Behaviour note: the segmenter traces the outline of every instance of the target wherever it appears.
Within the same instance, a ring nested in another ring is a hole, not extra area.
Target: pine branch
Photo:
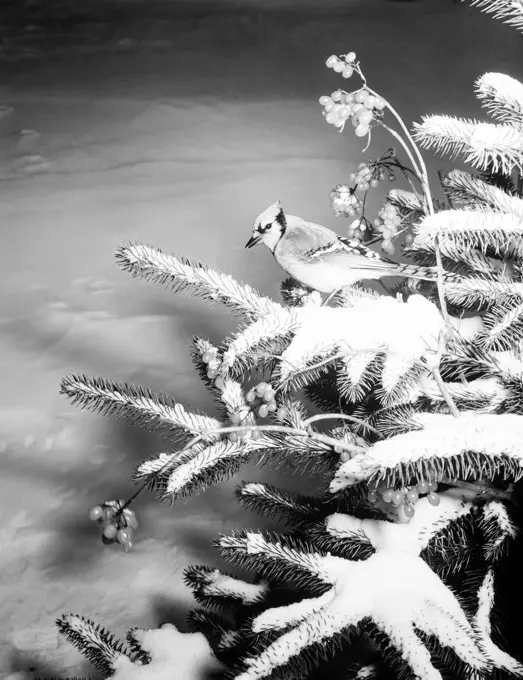
[[[223,365],[225,369],[231,370],[238,358],[247,354],[253,354],[261,344],[278,338],[286,339],[299,327],[301,308],[282,308],[262,317],[239,332],[229,343],[223,357]]]
[[[133,656],[133,660],[147,666],[151,661],[152,658],[150,653],[143,649],[140,639],[140,634],[145,633],[144,629],[134,627],[127,632],[126,637],[129,648]]]
[[[197,602],[209,607],[236,608],[240,605],[251,605],[262,602],[266,598],[268,591],[267,583],[249,583],[217,569],[213,569],[206,566],[191,566],[184,569],[184,583],[190,587]]]
[[[498,501],[491,501],[482,508],[482,513],[479,524],[484,535],[483,553],[486,560],[489,564],[493,564],[505,556],[509,544],[516,537],[519,532],[516,526],[510,517],[506,505]]]
[[[342,398],[354,403],[360,401],[374,389],[378,383],[382,372],[386,354],[373,351],[363,352],[356,352],[347,355],[340,360],[340,370],[336,371],[336,380],[339,393]]]
[[[485,181],[481,178],[461,170],[453,170],[444,177],[443,185],[449,192],[453,202],[463,203],[467,209],[475,211],[490,211],[514,215],[521,220],[523,216],[523,200],[508,193],[504,190]]]
[[[519,128],[523,127],[523,84],[507,75],[500,73],[486,73],[476,81],[475,86],[476,95],[492,117],[499,121]],[[523,5],[521,5],[521,19],[523,23]]]
[[[415,193],[399,189],[391,189],[387,195],[387,202],[396,207],[405,213],[412,213],[420,217],[425,215],[421,200]]]
[[[125,645],[102,627],[83,617],[73,614],[64,614],[56,622],[59,632],[74,646],[103,674],[107,676],[113,673],[115,669],[115,662],[122,656],[126,656],[132,661],[131,653],[126,649]]]
[[[271,485],[258,482],[243,482],[235,491],[236,499],[248,509],[264,516],[280,519],[294,529],[306,528],[312,522],[321,517],[325,510],[326,503],[320,499],[299,494],[290,493],[279,489]]]
[[[199,376],[207,389],[211,392],[221,406],[220,394],[220,390],[216,387],[214,379],[208,377],[208,371],[211,369],[218,371],[221,365],[221,358],[219,349],[214,344],[207,340],[198,336],[193,336],[191,344],[191,358]],[[210,354],[212,358],[208,362],[204,362],[202,358],[205,353]]]
[[[519,294],[499,296],[496,301],[496,306],[489,309],[483,317],[483,329],[477,336],[476,340],[478,344],[487,350],[507,351],[519,346],[523,331],[523,296]]]
[[[266,437],[263,441],[235,441],[223,440],[214,443],[196,452],[191,451],[181,454],[173,461],[168,470],[157,476],[154,483],[161,500],[166,500],[172,503],[178,498],[185,499],[206,488],[231,477],[244,465],[251,459],[253,452],[261,449],[268,448],[273,441]],[[139,471],[142,477],[144,476],[143,466]]]
[[[408,401],[412,391],[417,389],[420,378],[426,370],[422,363],[411,358],[405,357],[395,354],[390,354],[385,356],[381,378],[381,386],[376,391],[375,395],[384,407],[390,407]]]
[[[459,275],[460,279],[467,278],[487,277],[496,280],[507,277],[507,273],[511,271],[510,263],[484,254],[477,250],[473,250],[468,247],[462,247],[448,241],[445,245],[445,251],[441,255],[442,263],[445,270]],[[417,242],[403,248],[403,252],[405,256],[414,260],[419,264],[425,266],[434,266],[436,257],[434,243],[426,242]],[[433,295],[430,289],[434,287],[433,282],[421,281],[416,283],[418,291],[428,297]],[[448,282],[445,287],[445,292],[455,284],[461,282],[457,280]],[[404,286],[398,292],[403,293]]]
[[[83,408],[108,416],[116,416],[126,420],[133,426],[156,432],[168,439],[184,439],[190,434],[219,429],[220,422],[205,415],[191,412],[168,396],[154,393],[146,388],[101,378],[93,378],[83,375],[72,375],[64,378],[61,383],[61,394],[65,394],[73,404],[78,404]],[[217,439],[219,435],[209,434],[209,441]]]
[[[266,297],[262,297],[251,287],[237,282],[231,276],[197,263],[192,263],[186,259],[167,254],[156,248],[139,243],[120,244],[115,256],[117,264],[134,277],[139,277],[170,288],[174,292],[187,290],[193,294],[211,302],[218,302],[224,305],[232,312],[252,319],[275,313],[282,309],[282,306]]]
[[[203,633],[209,642],[214,653],[220,660],[229,661],[229,654],[235,653],[235,646],[241,639],[241,632],[233,628],[227,619],[212,611],[211,612],[200,609],[190,611],[188,618],[188,624],[192,632],[199,632]]]
[[[477,539],[477,528],[475,524],[477,512],[474,508],[470,512],[456,516],[449,523],[442,526],[431,538],[429,542],[420,555],[441,578],[446,578],[469,567],[475,555],[475,543]]]
[[[457,246],[468,250],[476,248],[484,252],[488,250],[490,254],[494,254],[505,259],[523,259],[523,227],[520,219],[512,214],[488,213],[480,213],[462,210],[446,210],[425,218],[416,230],[414,245],[425,246],[435,249],[435,239],[439,239],[442,255],[453,252],[447,250],[447,243],[451,248]]]
[[[321,304],[321,295],[316,291],[314,291],[300,284],[294,279],[291,276],[282,281],[280,288],[282,299],[285,305],[291,307],[302,307],[308,304]]]
[[[499,19],[520,31],[523,31],[523,6],[520,0],[471,0],[471,5],[476,6],[488,14],[492,14],[494,19]]]
[[[494,572],[490,568],[485,575],[478,593],[478,607],[474,622],[479,633],[483,647],[489,656],[495,663],[497,668],[507,671],[510,675],[523,676],[523,665],[497,646],[493,641],[491,637],[492,628],[491,617],[495,599]]]
[[[324,593],[326,588],[323,582],[323,568],[320,559],[322,555],[316,551],[312,550],[308,543],[291,535],[272,535],[267,532],[240,531],[218,539],[217,544],[223,557],[237,566],[251,570],[261,575],[270,582],[284,582],[289,586],[307,592],[312,596],[318,596]]]
[[[460,158],[477,169],[484,170],[490,168],[495,171],[499,171],[509,175],[515,170],[522,170],[523,133],[509,125],[484,123],[468,119],[461,119],[443,115],[423,116],[423,123],[414,125],[414,136],[417,142],[424,148],[435,152],[441,155],[448,155],[452,159]]]
[[[519,306],[523,300],[523,283],[507,282],[476,278],[467,278],[447,286],[447,297],[452,303],[467,309],[475,310],[490,307],[492,312],[493,305],[500,310],[500,316],[512,309]]]
[[[376,443],[370,447],[365,455],[356,455],[339,468],[330,485],[330,491],[334,493],[364,481],[373,485],[385,484],[389,486],[409,486],[425,480],[441,480],[444,476],[453,479],[487,479],[492,481],[497,477],[517,480],[523,476],[523,417],[516,415],[471,414],[467,413],[458,418],[441,418],[423,430],[410,432]]]

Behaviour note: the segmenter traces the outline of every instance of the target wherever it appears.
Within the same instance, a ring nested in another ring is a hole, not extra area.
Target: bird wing
[[[360,241],[340,236],[333,231],[317,224],[301,221],[286,233],[286,238],[299,259],[312,264],[316,261],[323,264],[327,263],[337,267],[343,267],[356,266],[360,269],[374,270],[387,270],[396,263],[379,255],[378,253],[363,245]],[[357,263],[353,258],[357,258]]]

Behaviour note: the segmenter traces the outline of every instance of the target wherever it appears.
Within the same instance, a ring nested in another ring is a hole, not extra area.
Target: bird
[[[261,243],[269,248],[279,266],[288,274],[300,283],[314,290],[331,295],[345,287],[351,286],[362,280],[375,280],[390,276],[402,276],[424,280],[437,280],[439,270],[435,267],[421,266],[394,262],[367,247],[357,240],[344,237],[325,227],[284,212],[279,200],[259,214],[254,223],[251,237],[244,247],[248,249]],[[443,272],[444,281],[459,281],[463,277],[451,272]]]

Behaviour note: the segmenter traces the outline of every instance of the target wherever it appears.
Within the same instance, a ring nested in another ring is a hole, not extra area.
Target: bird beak
[[[257,244],[260,240],[262,238],[258,235],[253,235],[246,244],[244,248],[251,248]]]

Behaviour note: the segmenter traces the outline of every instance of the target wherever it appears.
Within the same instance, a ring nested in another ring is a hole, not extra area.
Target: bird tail
[[[403,276],[416,279],[436,281],[438,277],[438,267],[422,266],[397,263],[397,275]],[[450,283],[457,283],[461,281],[463,277],[460,275],[453,272],[444,271],[443,274],[444,281]]]

